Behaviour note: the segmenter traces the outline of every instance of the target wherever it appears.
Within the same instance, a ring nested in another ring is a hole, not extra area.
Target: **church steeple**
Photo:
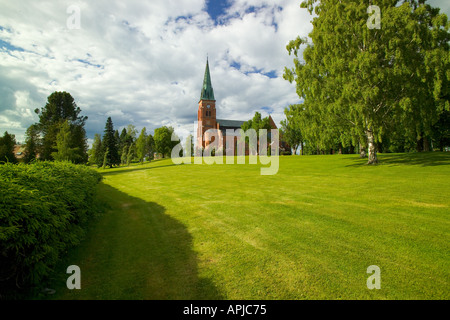
[[[211,83],[211,79],[209,67],[209,62],[207,58],[207,61],[204,78],[200,101],[201,100],[206,100],[215,101],[213,88]]]
[[[205,148],[207,144],[203,138],[206,132],[210,129],[217,129],[216,112],[215,102],[216,103],[212,86],[208,58],[207,60],[206,67],[201,95],[199,103],[198,114],[198,133],[197,131],[198,146]]]

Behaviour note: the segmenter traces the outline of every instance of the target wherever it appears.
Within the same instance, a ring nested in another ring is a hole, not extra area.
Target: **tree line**
[[[146,159],[152,159],[154,148],[154,141],[153,136],[146,133],[146,128],[142,129],[141,134],[137,138],[137,131],[134,125],[130,124],[127,128],[123,128],[120,134],[118,130],[114,130],[114,126],[111,117],[109,117],[106,122],[103,138],[100,134],[95,134],[94,141],[92,147],[89,151],[89,163],[103,168],[124,165],[129,165],[133,160],[138,159],[141,163]]]
[[[175,129],[165,126],[156,129],[153,137],[144,126],[139,135],[135,126],[131,124],[120,132],[115,130],[111,117],[107,119],[103,135],[96,134],[91,150],[88,146],[85,127],[88,117],[81,115],[81,109],[77,106],[73,97],[67,92],[54,92],[47,99],[46,105],[42,108],[35,109],[35,113],[39,115],[39,121],[31,125],[26,131],[23,162],[30,163],[38,160],[47,161],[67,161],[77,164],[89,164],[104,168],[122,165],[128,165],[133,161],[138,161],[142,163],[146,160],[151,160],[155,152],[165,157],[170,157],[173,147],[179,143],[179,139],[171,140]],[[5,132],[0,139],[0,163],[17,163],[18,161],[14,153],[16,142],[14,135]]]
[[[146,127],[143,128],[138,136],[138,131],[134,125],[130,124],[127,128],[123,128],[120,134],[118,130],[114,130],[114,125],[110,116],[106,122],[103,137],[96,133],[92,147],[89,151],[89,164],[104,168],[108,167],[111,168],[115,166],[128,165],[133,161],[137,161],[141,163],[145,161],[151,161],[154,157],[154,153],[158,153],[165,157],[170,157],[172,148],[180,141],[172,141],[172,136],[174,132],[174,128],[164,126],[155,130],[154,135],[148,134]]]
[[[317,15],[312,19],[313,29],[308,39],[299,37],[288,44],[286,48],[294,58],[294,68],[285,68],[284,79],[296,84],[296,91],[303,103],[291,106],[285,110],[286,119],[282,124],[285,135],[293,148],[302,147],[302,153],[319,154],[334,152],[367,153],[369,164],[377,163],[377,152],[429,151],[434,148],[442,150],[450,144],[450,87],[449,22],[447,16],[423,1],[402,1],[380,0],[375,3],[381,9],[380,28],[370,28],[368,24],[367,2],[356,0],[343,1],[331,0],[322,1],[304,0],[300,6]],[[299,56],[300,48],[304,48],[303,57]]]
[[[37,108],[35,112],[39,117],[39,121],[31,125],[26,131],[24,150],[24,163],[30,163],[38,159],[46,161],[51,161],[55,160],[64,161],[68,161],[78,164],[86,163],[88,159],[87,151],[88,147],[85,128],[84,127],[88,117],[81,115],[81,110],[76,104],[73,97],[68,92],[54,92],[48,97],[46,105],[42,108]],[[17,162],[14,152],[14,147],[16,144],[15,136],[5,132],[4,136],[0,140],[0,163],[8,162],[13,163]]]

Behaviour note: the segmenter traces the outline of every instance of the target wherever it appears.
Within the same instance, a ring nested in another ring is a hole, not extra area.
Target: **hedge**
[[[9,291],[19,288],[25,288],[37,285],[48,276],[56,264],[69,247],[79,244],[85,233],[86,223],[92,215],[96,188],[101,179],[101,174],[87,167],[64,162],[37,162],[30,165],[21,164],[17,165],[7,164],[0,166],[0,298],[8,295]]]

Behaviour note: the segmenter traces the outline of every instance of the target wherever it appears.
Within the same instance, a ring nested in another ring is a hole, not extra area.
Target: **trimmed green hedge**
[[[78,244],[84,236],[84,229],[89,218],[93,213],[93,207],[96,188],[101,179],[101,174],[85,166],[62,162],[37,162],[30,165],[19,165],[7,164],[0,167],[0,298],[16,288],[26,288],[37,284],[49,275],[52,269],[68,248]]]

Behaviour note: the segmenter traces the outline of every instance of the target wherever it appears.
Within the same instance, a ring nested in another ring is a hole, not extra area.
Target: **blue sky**
[[[311,17],[302,10],[296,1],[254,0],[240,0],[218,1],[214,0],[140,1],[65,1],[25,0],[2,2],[0,7],[0,131],[14,133],[19,141],[23,141],[26,128],[39,119],[33,111],[44,106],[47,98],[53,91],[66,91],[72,94],[77,104],[89,118],[86,127],[89,139],[103,131],[107,117],[111,116],[116,129],[122,129],[132,122],[139,130],[145,127],[150,132],[163,125],[173,126],[182,137],[193,131],[207,54],[209,57],[212,80],[217,100],[218,118],[249,120],[257,110],[266,116],[270,113],[277,122],[282,121],[284,108],[298,101],[294,86],[282,79],[283,68],[293,63],[285,48],[287,42],[300,35],[309,33]],[[75,5],[80,10],[80,29],[69,29],[67,21],[73,17],[68,8]]]
[[[18,141],[23,141],[26,128],[39,119],[33,111],[44,106],[47,98],[53,91],[66,91],[71,93],[83,114],[89,117],[86,127],[91,142],[95,133],[102,133],[107,117],[111,116],[117,130],[132,124],[139,130],[146,126],[148,133],[164,125],[173,126],[181,137],[193,132],[207,54],[209,58],[212,81],[217,102],[218,119],[249,120],[257,110],[265,116],[271,114],[277,124],[282,120],[284,108],[299,101],[294,85],[282,79],[284,66],[292,67],[292,60],[285,48],[288,41],[300,36],[305,37],[311,30],[311,16],[299,6],[300,0],[175,0],[129,1],[99,0],[32,0],[10,1],[0,0],[0,134],[7,131],[16,135]],[[71,5],[80,10],[80,29],[68,28],[68,20],[72,18]],[[441,6],[449,14],[449,5],[446,1],[434,0],[430,4]]]
[[[231,3],[230,1],[216,0],[207,0],[206,4],[207,6],[207,11],[210,16],[214,21],[218,21],[218,18],[226,13],[226,9],[227,9],[231,7]]]

